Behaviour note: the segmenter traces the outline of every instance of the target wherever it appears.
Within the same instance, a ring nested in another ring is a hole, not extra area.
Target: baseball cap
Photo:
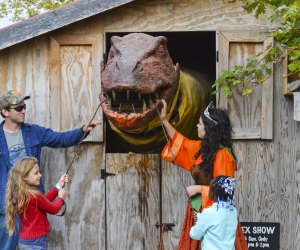
[[[2,110],[4,108],[8,108],[12,105],[15,105],[25,100],[30,99],[30,96],[22,96],[18,91],[14,90],[9,90],[9,91],[2,95],[1,94],[0,101],[0,110]]]

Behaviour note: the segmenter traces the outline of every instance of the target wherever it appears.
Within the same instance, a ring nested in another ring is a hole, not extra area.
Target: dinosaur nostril
[[[137,73],[142,72],[142,67],[140,61],[138,61],[132,71],[133,72]]]

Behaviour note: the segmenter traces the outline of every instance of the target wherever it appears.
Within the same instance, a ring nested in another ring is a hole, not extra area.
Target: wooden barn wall
[[[70,172],[71,182],[68,188],[67,209],[65,217],[49,216],[52,226],[49,238],[49,249],[106,249],[105,243],[110,244],[107,249],[127,249],[122,247],[127,246],[131,249],[156,249],[159,239],[159,233],[154,227],[157,222],[174,223],[173,230],[165,233],[163,237],[165,249],[176,249],[179,237],[187,200],[183,187],[192,183],[189,173],[161,161],[159,155],[105,154],[105,141],[110,139],[104,137],[104,141],[98,140],[84,142],[80,147],[74,147],[82,152]],[[63,112],[55,113],[51,83],[51,38],[63,35],[83,35],[90,34],[102,37],[105,32],[168,31],[240,31],[244,30],[267,31],[266,21],[263,17],[258,20],[251,16],[243,13],[237,1],[209,0],[205,1],[193,0],[158,0],[150,1],[142,0],[71,25],[59,30],[9,48],[0,52],[0,91],[15,87],[23,92],[30,93],[33,98],[28,101],[27,121],[49,126],[53,125],[53,121],[65,120]],[[284,97],[282,93],[282,73],[279,68],[274,77],[274,101],[273,122],[274,128],[272,140],[235,140],[234,147],[239,162],[237,171],[238,185],[236,194],[237,204],[241,221],[280,222],[280,249],[296,250],[300,244],[299,227],[299,193],[300,139],[299,134],[300,124],[293,120],[293,102],[291,97]],[[45,186],[47,190],[66,169],[74,153],[74,148],[68,149],[44,149],[42,157]],[[105,168],[111,172],[115,172],[116,176],[108,177],[106,181],[100,179],[100,170]],[[79,118],[72,124],[62,124],[77,127],[87,122]],[[65,103],[77,103],[75,95]],[[74,113],[81,107],[74,105]],[[101,84],[96,81],[92,84]]]
[[[240,221],[267,222],[280,222],[280,249],[298,249],[300,238],[299,233],[299,184],[300,148],[299,123],[293,120],[293,103],[292,98],[284,97],[282,93],[282,74],[280,66],[274,75],[273,118],[273,140],[235,140],[234,147],[239,162],[236,174],[238,181],[238,185],[236,194],[237,206],[239,210]],[[265,18],[255,19],[251,15],[243,14],[238,1],[201,1],[160,1],[139,1],[105,15],[105,32],[167,31],[267,31],[271,28],[266,26]],[[164,233],[164,244],[167,249],[176,249],[184,216],[187,199],[184,193],[182,179],[185,186],[189,185],[192,181],[189,174],[162,161],[162,222],[175,224],[174,230]]]
[[[4,50],[0,52],[0,93],[8,89],[16,88],[22,93],[30,94],[32,98],[25,103],[28,105],[25,122],[38,124],[58,130],[65,130],[80,127],[89,122],[99,103],[98,95],[100,90],[100,62],[101,48],[97,48],[98,54],[97,59],[92,52],[92,46],[88,39],[86,44],[77,37],[77,46],[71,47],[74,42],[62,39],[59,35],[65,33],[62,31],[58,33],[54,32],[28,41]],[[45,190],[49,189],[68,168],[75,154],[80,155],[71,168],[69,173],[71,181],[67,188],[68,195],[66,199],[67,209],[64,217],[48,216],[51,223],[51,232],[49,236],[49,249],[105,249],[105,196],[104,181],[100,179],[100,172],[104,167],[103,127],[100,126],[78,146],[67,149],[52,149],[44,148],[42,152],[42,163],[41,167],[45,185]],[[102,39],[101,25],[87,25],[94,29],[84,29],[86,34],[98,34]],[[63,46],[56,46],[54,52],[51,46],[51,39],[57,39],[54,41]],[[101,108],[96,115],[95,119],[102,120]],[[78,33],[71,31],[73,40],[75,35],[81,35],[82,27]],[[86,50],[82,53],[85,57],[78,55],[82,48]],[[56,49],[61,49],[58,54]],[[53,73],[53,69],[58,71]]]
[[[126,6],[107,13],[105,16],[105,32],[114,31],[128,32],[143,31],[195,31],[236,30],[254,30],[258,31],[266,30],[266,19],[261,17],[257,20],[251,15],[242,13],[241,3],[236,0],[182,0],[158,0],[150,1],[145,0],[138,1]]]
[[[79,146],[65,150],[55,150],[49,149],[45,155],[46,168],[45,174],[52,172],[54,176],[59,176],[70,163],[74,154],[79,152],[79,156],[70,170],[71,183],[68,189],[69,195],[66,201],[67,209],[64,217],[51,216],[52,229],[49,238],[48,249],[106,249],[105,184],[101,178],[101,169],[105,169],[105,163],[103,135],[103,127],[100,125],[100,131],[95,131]],[[69,111],[65,107],[60,109],[59,116],[54,116],[51,125],[63,128],[69,126],[70,121],[76,121],[78,126],[88,123],[94,114],[100,102],[98,96],[100,89],[100,62],[102,54],[102,47],[103,29],[100,21],[92,18],[79,23],[49,34],[50,73],[52,78],[50,84],[57,97],[52,105],[52,111],[58,104],[73,108]],[[52,164],[52,158],[56,158],[62,167],[56,168],[54,174]],[[103,121],[101,107],[94,118]],[[52,177],[46,180],[49,186],[54,181]],[[55,74],[54,69],[62,72],[59,77]]]

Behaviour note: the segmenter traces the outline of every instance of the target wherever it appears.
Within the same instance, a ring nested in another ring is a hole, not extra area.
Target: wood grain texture
[[[247,30],[266,31],[267,27],[267,23],[265,17],[256,20],[254,16],[244,12],[239,1],[232,3],[225,2],[221,0],[197,0],[199,1],[158,0],[150,1],[145,0],[134,2],[121,8],[117,8],[112,12],[105,13],[105,31],[110,32],[133,32],[142,31],[146,32],[155,31],[178,31],[221,30],[223,31],[228,30],[232,31],[243,30]]]
[[[244,13],[238,1],[188,0],[157,0],[151,1],[141,0],[86,19],[86,11],[79,13],[81,21],[75,22],[67,26],[63,23],[59,24],[61,29],[51,32],[57,26],[44,29],[45,35],[26,28],[22,37],[20,31],[10,29],[4,33],[14,35],[10,37],[3,37],[1,32],[0,38],[10,41],[0,45],[6,48],[0,51],[0,91],[16,88],[32,97],[28,102],[27,121],[54,128],[62,122],[59,104],[61,99],[60,88],[56,89],[52,84],[57,74],[61,74],[60,67],[55,68],[60,62],[60,49],[67,55],[72,55],[70,62],[85,67],[73,76],[71,64],[65,64],[64,76],[70,80],[63,83],[64,90],[75,88],[71,98],[63,101],[77,107],[75,95],[81,92],[77,85],[82,71],[86,76],[100,80],[100,71],[90,72],[85,68],[98,67],[102,57],[104,32],[189,31],[201,32],[205,30],[229,32],[233,42],[237,43],[240,38],[244,38],[245,46],[236,45],[234,49],[239,51],[246,48],[255,51],[260,48],[252,45],[261,39],[261,34],[271,28],[264,16],[257,21],[253,16]],[[83,154],[71,172],[72,182],[69,187],[68,207],[67,214],[64,218],[50,216],[52,228],[49,238],[49,250],[56,249],[114,249],[114,244],[122,250],[124,243],[130,249],[156,249],[159,241],[159,231],[154,227],[160,216],[159,206],[162,208],[161,222],[175,222],[174,230],[164,233],[165,249],[176,249],[178,242],[186,205],[186,199],[179,176],[182,176],[185,184],[192,182],[189,173],[162,162],[159,156],[147,155],[116,154],[105,156],[102,142],[90,143],[82,144]],[[274,75],[273,111],[263,109],[259,102],[251,106],[251,98],[237,99],[232,110],[234,114],[231,118],[234,124],[251,124],[244,131],[244,137],[234,141],[234,148],[238,159],[236,199],[241,221],[258,222],[280,222],[280,250],[298,250],[300,243],[300,182],[300,123],[293,120],[293,99],[282,95],[283,72],[280,66]],[[71,158],[72,150],[61,150],[43,149],[42,166],[47,190],[62,173]],[[76,55],[91,56],[93,52],[90,45],[76,44],[76,39],[60,47],[62,43],[57,37],[65,39],[74,35],[99,36],[98,47],[94,47],[100,57],[90,57],[87,64],[75,62]],[[273,114],[273,139],[266,141],[258,138],[261,132],[256,129],[263,124],[255,115]],[[107,178],[107,189],[106,212],[103,198],[105,194],[105,183],[98,178],[102,168],[117,172],[116,176]],[[97,101],[98,91],[93,91],[89,100],[80,98],[86,104],[90,105],[92,99]],[[219,50],[229,51],[229,42],[217,44]],[[251,31],[255,35],[244,37],[235,31]],[[158,168],[160,163],[162,167],[161,185]],[[221,60],[229,56],[228,52],[219,55]],[[106,224],[105,213],[110,216],[111,221]],[[56,44],[51,42],[51,37],[56,37]],[[239,57],[236,62],[242,62],[245,58]],[[71,124],[75,127],[82,125],[79,118],[80,124]],[[95,80],[94,84],[100,87],[100,83]],[[252,139],[246,139],[248,135],[253,135]],[[105,244],[106,240],[105,233],[107,233],[107,248]],[[76,114],[76,110],[72,110],[71,114]],[[46,23],[35,23],[40,26]],[[243,104],[248,108],[242,109]],[[162,190],[160,195],[159,184]],[[84,91],[91,93],[90,89]]]
[[[237,208],[239,209],[241,221],[280,222],[280,249],[298,249],[299,243],[299,201],[300,139],[299,134],[300,124],[292,120],[293,115],[292,110],[292,100],[282,95],[282,72],[281,67],[275,74],[274,91],[274,136],[273,140],[268,142],[263,140],[243,141],[235,141],[235,150],[237,154],[239,164],[237,173],[238,181],[238,186],[236,191],[237,203]]]
[[[106,154],[106,171],[117,174],[116,176],[108,177],[106,183],[106,194],[107,236],[107,249],[115,250],[120,249],[134,249],[138,250],[147,249],[157,249],[159,242],[159,230],[154,226],[160,219],[160,179],[159,175],[160,167],[160,156],[147,154],[142,155],[138,154]]]
[[[50,118],[47,114],[47,110],[49,106],[49,84],[48,86],[49,78],[48,53],[48,41],[46,37],[40,37],[36,39],[25,43],[21,46],[17,46],[13,49],[9,49],[1,53],[0,59],[3,63],[1,65],[1,92],[12,89],[16,89],[23,94],[30,95],[32,98],[26,101],[27,106],[26,121],[30,123],[33,122],[44,124],[44,126],[50,126]]]
[[[105,249],[105,186],[104,181],[100,179],[100,170],[104,168],[104,161],[103,146],[90,144],[87,143],[83,146],[67,149],[50,149],[44,150],[43,160],[44,164],[43,172],[45,177],[45,186],[47,190],[56,183],[60,176],[65,172],[71,161],[74,150],[78,150],[82,152],[78,160],[73,165],[69,172],[70,182],[66,187],[68,194],[66,200],[67,208],[65,217],[49,216],[52,230],[49,235],[48,249],[83,249],[86,247],[90,249]]]
[[[250,78],[248,85],[240,87],[233,87],[232,98],[228,99],[223,95],[222,90],[217,93],[217,102],[219,107],[225,108],[229,111],[229,115],[232,121],[235,139],[254,139],[258,138],[267,139],[272,139],[273,133],[273,76],[271,75],[263,85],[256,85],[254,88]],[[247,59],[261,52],[270,45],[272,44],[272,39],[268,38],[267,34],[250,32],[217,32],[217,47],[220,55],[219,58],[217,73],[219,77],[223,70],[232,70],[237,65],[247,65]],[[252,88],[253,92],[247,96],[243,96],[243,91],[247,88]]]
[[[56,119],[52,119],[52,125],[57,130],[66,130],[72,128],[72,124],[81,124],[80,126],[88,123],[95,113],[95,119],[103,121],[103,117],[102,112],[96,111],[100,104],[98,96],[100,92],[100,61],[102,57],[102,36],[90,34],[60,34],[62,35],[51,36],[50,39],[51,66],[50,70],[51,74],[51,89],[53,93],[51,96],[53,97],[51,104],[52,108],[52,112],[56,112]],[[84,141],[103,141],[103,127],[101,125],[96,127],[92,135]]]
[[[177,249],[185,215],[188,198],[185,192],[185,187],[193,184],[193,180],[191,176],[190,172],[166,162],[162,160],[161,162],[162,166],[162,223],[174,223],[175,225],[171,231],[164,232],[163,242],[164,240],[164,249]]]

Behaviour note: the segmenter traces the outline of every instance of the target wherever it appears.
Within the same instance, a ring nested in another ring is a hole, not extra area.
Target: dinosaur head
[[[111,39],[111,46],[106,64],[101,64],[101,90],[100,97],[102,110],[110,122],[111,122],[118,128],[125,131],[132,130],[150,122],[157,115],[157,111],[162,105],[162,99],[169,100],[174,94],[178,87],[179,77],[180,72],[179,65],[174,65],[167,48],[167,39],[161,36],[155,37],[141,33],[132,33],[123,37],[113,36]]]

